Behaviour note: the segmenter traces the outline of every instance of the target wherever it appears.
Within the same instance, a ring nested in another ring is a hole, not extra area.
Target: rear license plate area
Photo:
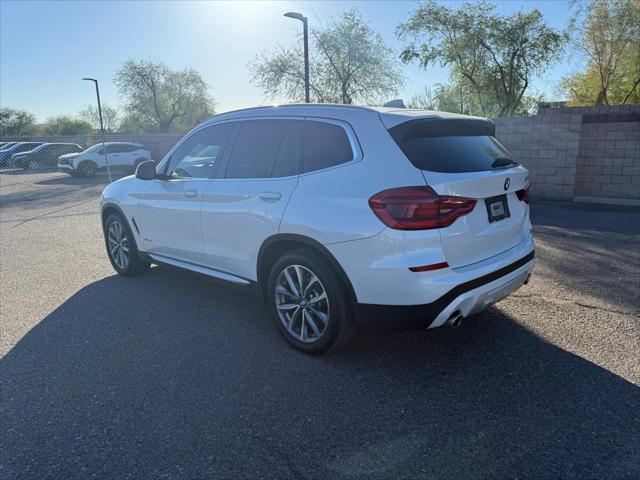
[[[487,208],[489,222],[491,223],[502,220],[511,216],[508,207],[507,195],[500,195],[498,196],[492,197],[485,199],[485,203]]]

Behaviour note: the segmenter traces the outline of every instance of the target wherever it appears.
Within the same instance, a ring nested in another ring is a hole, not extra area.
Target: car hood
[[[31,153],[31,151],[28,151],[24,152],[14,153],[12,156],[15,158],[25,157]]]
[[[76,157],[80,155],[80,153],[71,153],[67,154],[64,154],[58,157],[60,159],[68,159]]]

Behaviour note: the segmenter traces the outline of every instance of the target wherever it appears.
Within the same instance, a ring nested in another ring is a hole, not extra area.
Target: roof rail
[[[334,108],[357,109],[368,111],[376,111],[373,109],[365,106],[346,104],[320,103],[293,103],[291,104],[268,105],[262,106],[250,107],[232,110],[220,113],[206,119],[203,123],[206,123],[213,119],[216,119],[226,115],[240,112],[256,110],[273,109],[282,107],[286,108],[293,107],[301,107]]]

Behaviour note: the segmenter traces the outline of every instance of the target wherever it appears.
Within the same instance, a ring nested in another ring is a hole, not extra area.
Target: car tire
[[[38,162],[34,160],[30,160],[30,161],[24,163],[23,169],[29,171],[39,170],[41,168],[39,162]]]
[[[296,349],[307,354],[318,355],[346,345],[357,333],[357,327],[352,314],[352,308],[346,286],[332,267],[320,256],[311,250],[301,249],[292,251],[278,259],[271,268],[267,284],[267,299],[276,327],[285,340]]]
[[[94,177],[98,169],[97,165],[93,161],[85,160],[79,164],[77,170],[80,176],[87,178]]]
[[[113,213],[108,216],[104,224],[104,229],[105,243],[109,259],[113,267],[118,274],[125,276],[134,276],[139,275],[149,270],[150,266],[150,262],[142,257],[139,252],[132,232],[127,223],[121,215],[117,213]]]

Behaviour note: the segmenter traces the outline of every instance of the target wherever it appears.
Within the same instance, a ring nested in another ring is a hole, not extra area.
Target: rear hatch
[[[427,184],[438,194],[471,198],[477,201],[474,209],[448,226],[440,229],[442,246],[448,264],[453,268],[469,265],[502,253],[521,242],[529,229],[528,208],[523,192],[529,185],[528,171],[514,160],[506,149],[495,138],[495,127],[490,120],[472,117],[442,114],[419,117],[388,113],[381,116],[391,135],[405,155],[413,165],[421,170]]]

